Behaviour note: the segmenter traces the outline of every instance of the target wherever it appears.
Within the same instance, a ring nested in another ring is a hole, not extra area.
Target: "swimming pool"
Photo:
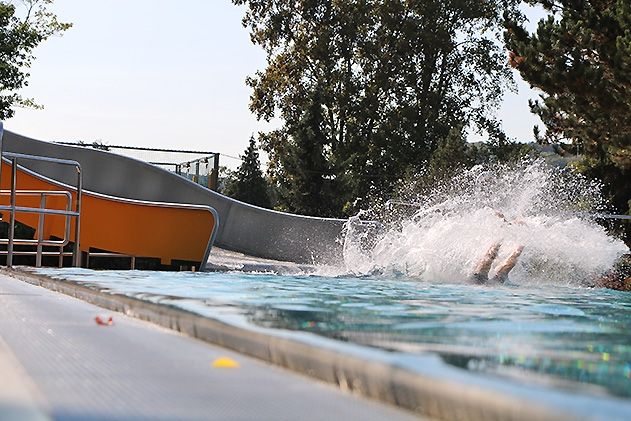
[[[177,307],[230,323],[284,331],[301,331],[373,349],[400,351],[402,356],[430,352],[439,356],[447,364],[481,375],[515,382],[549,387],[596,396],[631,398],[631,293],[556,285],[491,287],[457,284],[433,284],[404,278],[358,277],[285,276],[265,274],[120,271],[96,271],[84,269],[37,269],[37,273],[78,283],[111,293],[118,293],[153,302]]]

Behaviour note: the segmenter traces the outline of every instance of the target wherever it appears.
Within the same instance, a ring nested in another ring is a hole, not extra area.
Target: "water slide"
[[[273,211],[246,204],[219,194],[171,172],[139,160],[95,149],[69,146],[36,140],[4,130],[2,150],[8,152],[43,156],[77,161],[81,164],[83,176],[83,186],[86,191],[86,207],[82,221],[82,227],[99,226],[105,229],[122,224],[133,233],[117,242],[107,243],[107,247],[94,247],[110,251],[139,256],[149,256],[143,250],[151,245],[151,241],[136,244],[135,236],[142,235],[152,238],[171,238],[172,248],[194,248],[188,243],[199,242],[201,235],[195,234],[195,224],[188,224],[190,216],[174,215],[167,220],[149,218],[141,209],[143,205],[155,204],[175,208],[179,205],[209,207],[216,210],[218,222],[214,244],[219,247],[257,257],[301,263],[338,263],[341,258],[341,244],[337,241],[340,236],[344,221],[337,219],[309,217]],[[31,177],[49,184],[49,190],[59,190],[59,184],[72,186],[76,179],[76,169],[44,162],[20,160],[21,172],[17,179]],[[137,214],[114,221],[104,209],[101,200],[139,205]],[[149,230],[155,229],[155,234],[133,232],[139,223]],[[3,168],[2,175],[3,189],[8,170]],[[85,248],[82,231],[89,228],[82,228],[81,247]],[[169,261],[169,256],[158,256],[164,261]],[[32,188],[27,185],[18,185],[18,188]]]

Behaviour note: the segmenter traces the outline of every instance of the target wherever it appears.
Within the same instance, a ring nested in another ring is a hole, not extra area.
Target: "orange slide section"
[[[82,251],[88,251],[92,248],[139,257],[159,258],[162,264],[169,265],[173,260],[195,262],[202,267],[215,229],[218,222],[212,209],[207,206],[164,204],[117,198],[83,191],[82,200],[80,235],[80,247]],[[25,190],[68,191],[72,193],[71,209],[74,210],[75,189],[59,184],[18,167],[17,178],[17,190]],[[44,219],[43,239],[49,239],[53,237],[64,238],[66,216],[56,215],[46,215]],[[10,200],[8,191],[10,187],[11,165],[3,162],[0,186],[5,191],[0,197],[0,204],[9,206]],[[15,203],[19,207],[40,207],[40,195],[18,195]],[[16,212],[16,220],[35,229],[38,227],[39,214]],[[66,196],[47,196],[46,201],[46,208],[51,209],[66,210]],[[71,231],[70,240],[74,239],[74,218],[71,218]],[[3,220],[8,223],[9,211],[3,211]]]

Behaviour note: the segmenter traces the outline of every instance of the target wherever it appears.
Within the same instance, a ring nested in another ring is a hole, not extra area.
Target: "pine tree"
[[[583,168],[588,174],[603,179],[607,191],[620,211],[624,211],[631,196],[631,184],[629,180],[631,168],[631,2],[626,0],[593,1],[577,0],[527,0],[531,4],[541,4],[549,13],[548,18],[540,21],[536,33],[529,34],[522,25],[514,20],[508,20],[505,36],[507,46],[510,51],[509,63],[518,70],[523,78],[533,86],[543,91],[540,101],[531,102],[531,110],[540,116],[546,127],[546,137],[553,142],[565,139],[570,141],[586,155]]]
[[[254,205],[267,208],[271,207],[267,184],[260,167],[259,155],[254,136],[251,136],[248,146],[242,156],[242,163],[234,174],[234,178],[229,181],[224,192],[226,195],[238,200]]]

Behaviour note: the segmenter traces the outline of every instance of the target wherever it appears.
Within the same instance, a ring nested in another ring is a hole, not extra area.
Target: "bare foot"
[[[493,278],[493,282],[504,283],[508,279],[508,275],[510,271],[514,268],[518,261],[519,256],[522,254],[524,247],[523,245],[518,245],[508,258],[498,266],[495,276]]]
[[[496,242],[489,248],[483,257],[478,263],[475,268],[472,277],[475,283],[484,283],[488,281],[488,274],[501,246],[501,242]]]

